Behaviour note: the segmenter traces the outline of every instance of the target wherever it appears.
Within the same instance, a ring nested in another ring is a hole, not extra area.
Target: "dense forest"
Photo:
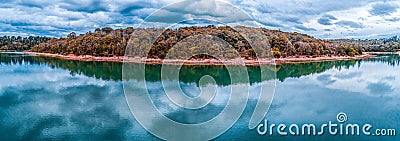
[[[349,45],[360,47],[362,47],[364,52],[391,52],[400,51],[400,36],[393,36],[389,38],[376,39],[358,40],[342,39],[334,40],[330,40],[332,41],[336,44]]]
[[[251,59],[261,55],[256,55],[254,50],[243,36],[233,28],[228,26],[215,26],[212,25],[203,27],[194,26],[175,29],[165,29],[155,28],[141,29],[139,33],[138,30],[131,27],[123,29],[113,29],[108,27],[102,28],[97,28],[94,32],[78,35],[73,32],[64,38],[36,38],[32,41],[25,38],[18,38],[11,44],[21,46],[13,50],[25,50],[30,49],[31,51],[38,52],[68,55],[71,54],[77,55],[108,56],[121,56],[125,55],[125,49],[134,32],[141,37],[136,40],[130,41],[133,46],[129,52],[139,52],[144,49],[149,49],[150,51],[147,57],[154,58],[165,58],[168,53],[172,51],[180,55],[188,55],[195,54],[201,50],[213,50],[220,53],[223,57],[230,58],[230,56],[236,56],[230,51],[224,51],[217,48],[218,44],[211,44],[207,42],[198,42],[195,47],[192,42],[186,39],[195,35],[210,35],[223,40],[235,49],[242,58]],[[360,55],[364,52],[391,52],[400,50],[400,41],[398,36],[385,39],[361,40],[344,39],[330,40],[324,40],[315,38],[305,34],[285,32],[277,30],[270,30],[263,28],[240,27],[250,32],[257,32],[261,30],[262,34],[266,36],[266,45],[261,43],[261,40],[251,44],[263,44],[262,48],[269,49],[266,53],[272,55],[276,58],[283,58],[291,56],[305,56],[309,57],[328,56],[351,56]],[[155,35],[157,35],[156,41],[149,46],[142,46]],[[196,59],[208,58],[211,56],[203,55],[196,55]],[[8,47],[2,50],[12,49],[3,42],[1,46]],[[164,32],[160,34],[155,34],[160,30]],[[175,48],[178,43],[181,47]],[[10,40],[6,42],[10,45]],[[180,56],[184,58],[188,56]]]
[[[2,36],[4,37],[0,37],[0,50],[7,51],[23,51],[31,49],[31,47],[38,45],[51,39],[52,38],[47,37],[33,36],[24,37],[18,36],[17,37],[13,36]]]

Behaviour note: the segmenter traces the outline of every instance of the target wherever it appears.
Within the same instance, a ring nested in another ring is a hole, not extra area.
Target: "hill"
[[[332,40],[321,40],[305,34],[285,32],[274,30],[270,30],[263,28],[254,28],[246,27],[246,30],[252,31],[261,30],[263,34],[267,37],[267,44],[264,48],[270,48],[270,52],[276,58],[296,57],[303,56],[309,57],[328,56],[353,56],[360,55],[366,51],[394,51],[400,48],[398,37],[389,39],[363,40],[352,40],[348,39]],[[50,39],[33,46],[29,51],[44,53],[48,53],[66,55],[73,54],[77,56],[88,55],[105,57],[118,56],[123,56],[125,53],[125,49],[132,34],[136,29],[130,27],[122,29],[114,29],[107,27],[101,29],[99,28],[93,32],[89,32],[85,34],[77,35],[73,32],[65,38],[57,38]],[[156,41],[152,46],[148,57],[153,58],[160,59],[164,58],[171,48],[178,43],[186,46],[190,50],[185,54],[190,54],[194,53],[200,49],[209,49],[213,47],[208,45],[206,41],[198,44],[204,44],[208,48],[200,48],[197,46],[190,46],[186,38],[194,35],[205,34],[215,36],[223,40],[228,43],[237,50],[239,54],[242,58],[251,59],[257,57],[247,40],[231,27],[227,26],[214,26],[212,25],[204,27],[193,26],[191,27],[184,27],[176,29],[166,29],[161,35],[157,37]],[[144,30],[148,33],[140,33],[143,40],[153,38],[151,32],[162,29],[149,28]],[[196,55],[194,59],[210,58],[210,56],[204,55]],[[139,41],[133,50],[138,50],[143,49]],[[229,52],[223,52],[223,55],[230,56]]]

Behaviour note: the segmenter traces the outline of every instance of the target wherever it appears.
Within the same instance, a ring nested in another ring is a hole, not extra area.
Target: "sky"
[[[102,27],[123,28],[131,26],[136,28],[145,20],[149,22],[151,18],[145,19],[155,12],[162,13],[159,18],[167,24],[177,21],[182,18],[191,18],[195,17],[208,18],[213,18],[224,23],[238,23],[237,25],[246,25],[246,21],[250,20],[256,22],[262,27],[284,31],[305,33],[318,38],[325,39],[347,38],[364,39],[389,37],[395,35],[400,35],[400,0],[386,0],[382,1],[368,0],[256,0],[222,0],[222,2],[237,8],[233,10],[228,6],[221,9],[221,6],[215,6],[214,0],[193,0],[184,2],[173,0],[62,0],[0,0],[0,36],[8,35],[25,36],[35,35],[42,36],[65,37],[69,32],[84,33]],[[190,22],[179,23],[186,26],[193,24]],[[247,15],[235,14],[239,11]],[[164,25],[157,21],[156,25]]]

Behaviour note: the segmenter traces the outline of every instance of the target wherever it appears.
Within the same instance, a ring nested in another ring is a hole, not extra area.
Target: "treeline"
[[[4,37],[0,37],[0,50],[5,51],[24,51],[32,49],[30,48],[37,45],[38,45],[51,39],[52,38],[47,37],[33,36],[26,37],[16,36],[18,37],[12,36],[2,36]]]
[[[77,35],[73,32],[68,35],[67,38],[53,39],[46,42],[33,47],[31,51],[66,55],[70,54],[74,54],[78,56],[81,55],[106,56],[123,56],[125,48],[130,37],[134,30],[131,26],[125,29],[120,29],[114,30],[111,28],[107,27],[100,29],[96,29],[95,32],[89,32],[85,34]]]
[[[343,39],[333,40],[332,39],[333,43],[342,45],[343,46],[353,46],[358,48],[362,48],[364,52],[391,52],[400,51],[400,36],[391,36],[393,37],[379,39],[375,39],[357,40]]]
[[[176,29],[166,29],[154,28],[142,29],[134,34],[139,35],[137,39],[131,42],[132,47],[130,48],[129,53],[136,52],[140,52],[146,49],[150,50],[148,57],[153,58],[165,58],[168,53],[178,54],[183,59],[188,56],[202,52],[214,51],[214,53],[210,52],[211,55],[217,52],[223,57],[230,58],[235,55],[235,52],[220,49],[218,44],[213,44],[206,41],[200,41],[194,42],[186,39],[195,35],[212,35],[221,39],[236,50],[242,58],[250,59],[265,55],[256,54],[254,50],[245,38],[235,30],[237,27],[233,28],[228,26],[211,26],[199,27],[195,26]],[[399,38],[388,40],[321,40],[305,34],[284,32],[276,30],[270,30],[262,28],[239,27],[249,32],[258,32],[261,30],[262,34],[266,36],[266,40],[257,40],[251,44],[263,46],[257,46],[268,50],[265,54],[273,55],[276,58],[295,56],[305,56],[309,57],[328,56],[353,56],[362,54],[365,51],[396,51],[399,47]],[[102,29],[98,28],[93,32],[89,32],[85,34],[77,35],[73,32],[65,38],[53,39],[39,44],[31,48],[31,51],[68,55],[68,54],[81,55],[106,56],[121,56],[125,55],[125,48],[128,44],[133,32],[140,30],[130,27],[123,29],[114,29],[107,27]],[[207,54],[203,55],[198,55],[194,56],[195,59],[210,58]],[[147,42],[155,38],[156,42],[151,44]],[[165,32],[157,34],[160,30]],[[157,37],[152,37],[155,35],[161,35]],[[138,54],[128,54],[135,55],[141,56]],[[174,47],[179,44],[177,48]]]

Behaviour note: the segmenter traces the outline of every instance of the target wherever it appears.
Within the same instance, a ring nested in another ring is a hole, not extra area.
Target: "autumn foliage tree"
[[[227,58],[235,56],[235,52],[242,58],[253,59],[264,54],[271,54],[277,58],[294,57],[305,56],[309,57],[328,56],[353,56],[360,55],[365,51],[395,51],[400,49],[400,44],[397,36],[389,39],[369,40],[352,40],[348,39],[336,40],[321,40],[305,34],[284,32],[277,30],[270,30],[263,28],[259,28],[241,27],[250,32],[261,31],[266,38],[261,38],[265,40],[257,39],[256,35],[251,37],[257,40],[251,44],[256,46],[252,47],[248,41],[239,32],[235,30],[235,27],[210,25],[204,27],[194,26],[175,29],[149,28],[140,30],[130,27],[123,29],[113,29],[108,27],[95,29],[95,31],[84,34],[78,35],[74,33],[69,34],[66,38],[52,39],[47,40],[31,48],[31,51],[66,55],[70,54],[79,55],[106,56],[123,56],[127,50],[124,50],[129,43],[134,46],[127,52],[139,52],[145,50],[150,50],[147,57],[154,58],[164,58],[172,51],[176,54],[187,55],[194,54],[200,50],[207,50],[220,51]],[[198,35],[208,35],[219,38],[237,51],[226,51],[219,50],[222,44],[211,44],[206,41],[200,42],[194,45],[193,42],[186,39]],[[268,50],[257,55],[253,49],[259,50],[261,48]],[[193,59],[202,59],[210,57],[206,55],[198,55]],[[139,37],[131,40],[132,32]],[[179,43],[182,49],[172,48]],[[135,56],[146,57],[139,54],[129,54]],[[147,43],[154,40],[154,43]]]

